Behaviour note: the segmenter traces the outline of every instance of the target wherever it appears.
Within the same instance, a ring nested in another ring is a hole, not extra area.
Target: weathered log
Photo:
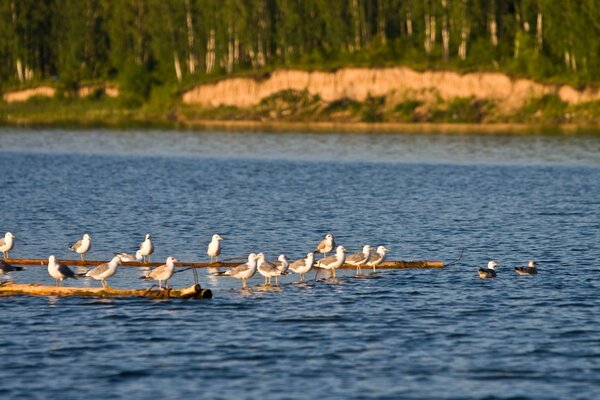
[[[109,287],[101,287],[87,288],[81,287],[51,286],[36,284],[19,284],[9,281],[0,284],[0,296],[21,295],[44,296],[68,296],[91,297],[142,297],[160,299],[174,298],[199,299],[212,298],[212,293],[210,289],[202,289],[199,284],[195,284],[189,287],[178,289],[173,288],[160,290],[152,287],[148,289],[124,289]]]
[[[379,269],[394,269],[417,268],[444,268],[444,261],[429,261],[425,260],[415,261],[400,261],[388,260],[376,267]],[[215,262],[211,263],[205,262],[179,262],[175,264],[177,267],[204,268],[232,267],[241,264],[241,262]],[[6,259],[6,263],[17,265],[42,266],[47,266],[48,259]],[[62,264],[77,266],[96,266],[109,261],[95,260],[72,260],[65,259],[57,261]],[[145,263],[136,261],[134,262],[123,262],[122,267],[156,267],[164,264],[164,262],[151,262]],[[345,264],[340,268],[351,269],[356,267]]]

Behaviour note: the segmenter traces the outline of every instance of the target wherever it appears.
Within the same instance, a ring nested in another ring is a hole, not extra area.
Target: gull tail
[[[13,266],[14,270],[16,271],[20,271],[25,270],[25,268],[20,266]]]
[[[85,277],[86,277],[87,271],[85,272],[79,273],[75,273],[73,277],[76,279],[78,278]]]
[[[153,279],[146,275],[142,275],[144,276],[140,276],[139,279],[146,280],[151,280]]]

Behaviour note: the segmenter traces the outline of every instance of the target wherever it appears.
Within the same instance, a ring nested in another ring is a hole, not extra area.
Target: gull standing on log
[[[495,261],[491,260],[488,264],[487,268],[480,267],[478,271],[478,274],[480,279],[484,279],[495,278],[497,275],[495,269],[495,267],[499,266]]]
[[[294,261],[293,263],[289,265],[289,269],[295,273],[300,274],[300,282],[304,282],[305,274],[313,269],[314,263],[314,252],[308,252],[305,258]]]
[[[215,259],[214,261],[218,263],[218,257],[221,253],[221,249],[220,242],[224,239],[217,234],[214,234],[211,241],[208,246],[207,251],[207,255],[209,255],[211,264],[213,262],[213,258]]]
[[[81,260],[85,260],[85,255],[91,248],[91,236],[86,233],[81,240],[79,240],[69,247],[69,249],[79,254],[80,254],[80,256]]]
[[[322,241],[318,244],[316,249],[315,252],[318,252],[323,254],[323,258],[325,258],[329,252],[331,252],[335,247],[335,242],[334,238],[332,234],[327,234]]]
[[[317,267],[324,269],[332,270],[334,280],[336,277],[336,269],[340,267],[344,264],[345,260],[345,256],[346,248],[341,245],[336,248],[336,254],[332,256],[328,257],[322,259],[317,261]]]
[[[355,253],[351,255],[347,256],[345,262],[348,264],[356,267],[356,274],[361,276],[361,266],[365,265],[368,262],[371,255],[371,245],[365,245],[362,251]]]
[[[286,254],[281,254],[278,258],[278,260],[274,261],[273,264],[281,273],[281,275],[286,275],[289,267],[289,261],[285,255]],[[278,275],[276,276],[275,277],[276,285],[279,285],[279,275]]]
[[[242,280],[242,289],[247,288],[247,280],[253,276],[256,272],[257,268],[257,255],[254,253],[250,253],[248,257],[248,261],[245,263],[229,269],[220,274],[224,276],[230,276]]]
[[[17,238],[10,232],[6,232],[4,238],[0,238],[0,251],[3,253],[4,259],[7,259],[9,255],[9,251],[13,249],[14,245],[14,240],[12,239]]]
[[[135,254],[131,254],[123,252],[118,253],[114,253],[114,255],[120,258],[122,262],[127,262],[142,261],[143,259],[142,252],[141,250],[137,250]]]
[[[55,279],[56,283],[56,286],[62,286],[63,280],[70,278],[75,279],[77,278],[74,272],[67,266],[63,264],[58,263],[54,255],[50,255],[48,262],[48,272],[51,277]],[[60,280],[60,285],[58,284]]]
[[[146,263],[149,261],[149,257],[154,251],[154,246],[152,242],[152,239],[151,234],[146,234],[145,239],[144,241],[140,243],[140,247],[139,250],[140,250],[143,257],[143,262]]]
[[[376,251],[376,253],[372,254],[369,260],[366,264],[368,266],[373,268],[373,272],[375,273],[376,271],[376,267],[382,263],[385,259],[387,254],[389,251],[386,247],[382,246],[379,246]]]
[[[168,280],[172,277],[174,270],[175,264],[178,260],[170,255],[166,260],[166,264],[164,264],[152,270],[147,276],[143,277],[143,279],[148,280],[158,280],[159,284],[159,289],[163,290],[162,289],[162,282],[165,281],[165,288],[168,289]]]
[[[115,275],[118,266],[121,265],[121,259],[119,256],[115,256],[110,262],[101,264],[86,273],[85,276],[101,281],[103,287],[106,288],[108,287],[107,279]]]
[[[279,270],[274,264],[269,262],[265,260],[265,256],[262,252],[257,255],[257,269],[260,274],[265,278],[265,286],[271,286],[271,277],[277,277],[282,275],[282,271]]]

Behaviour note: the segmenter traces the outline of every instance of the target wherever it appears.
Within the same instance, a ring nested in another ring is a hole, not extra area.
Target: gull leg
[[[336,278],[336,269],[334,269],[336,268],[332,269],[333,277],[334,281]]]
[[[191,269],[193,270],[194,280],[195,284],[199,283],[198,282],[198,274],[196,269],[195,268]]]
[[[247,280],[244,278],[242,278],[242,289],[245,289],[247,286]]]

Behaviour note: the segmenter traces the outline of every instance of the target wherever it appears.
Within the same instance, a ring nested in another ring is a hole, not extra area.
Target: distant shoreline
[[[194,119],[179,115],[175,118],[165,119],[150,118],[146,119],[137,117],[131,118],[100,120],[102,119],[73,118],[45,120],[36,118],[30,119],[21,117],[13,119],[0,118],[0,127],[65,128],[85,129],[90,128],[122,129],[129,128],[151,129],[156,128],[190,130],[188,129],[205,130],[285,132],[328,133],[388,133],[445,134],[529,134],[550,133],[573,134],[600,134],[600,125],[570,124],[540,124],[518,123],[473,123],[421,122],[410,123],[394,122],[343,122],[309,121],[305,122],[268,120],[263,121],[245,120]]]

